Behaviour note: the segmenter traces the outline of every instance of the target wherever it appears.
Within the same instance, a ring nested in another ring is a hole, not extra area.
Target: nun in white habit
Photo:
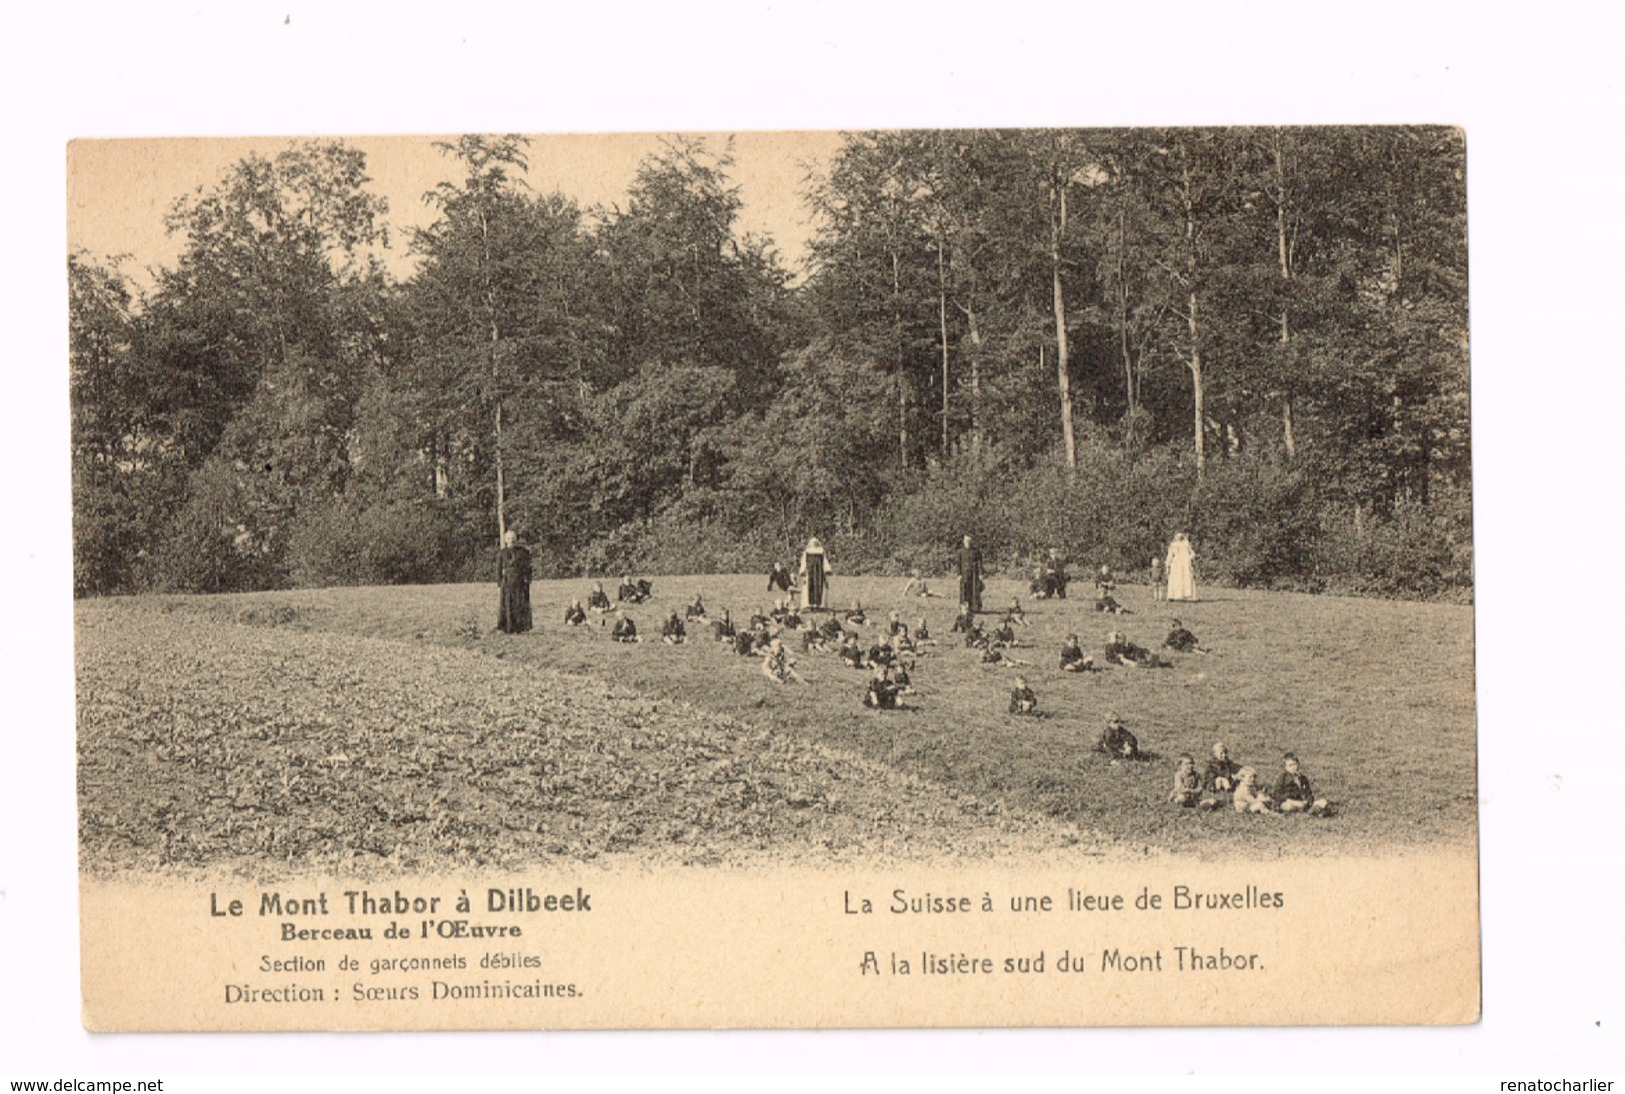
[[[828,580],[832,568],[826,557],[823,546],[815,535],[810,539],[801,557],[799,572],[802,578],[801,589],[801,605],[804,610],[825,609],[828,591]]]

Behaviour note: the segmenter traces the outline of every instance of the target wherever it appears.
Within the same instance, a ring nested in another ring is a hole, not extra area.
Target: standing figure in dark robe
[[[532,574],[532,559],[528,549],[517,543],[516,533],[509,529],[504,534],[498,561],[498,579],[500,598],[498,630],[505,633],[522,633],[532,629],[532,615],[530,597],[530,586]]]
[[[973,545],[972,537],[966,534],[958,555],[958,566],[960,582],[960,601],[964,604],[968,604],[971,614],[982,612],[982,596],[985,586],[982,573],[983,561],[981,551]]]
[[[803,610],[820,610],[825,608],[828,591],[828,579],[833,569],[817,536],[810,538],[801,559],[800,574],[804,578],[801,597]]]

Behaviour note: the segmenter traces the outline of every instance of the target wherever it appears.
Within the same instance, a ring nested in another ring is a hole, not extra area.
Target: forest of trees
[[[296,143],[271,159],[253,156],[174,204],[167,220],[181,256],[142,287],[116,261],[78,252],[69,257],[75,595],[490,579],[500,531],[513,527],[534,549],[539,575],[762,570],[817,533],[845,570],[942,569],[961,533],[977,535],[991,563],[1016,572],[1049,546],[1132,575],[1181,528],[1196,540],[1205,578],[1245,585],[1407,596],[1472,595],[1465,151],[1460,131],[1436,128],[1230,129],[853,132],[808,181],[804,197],[816,225],[803,268],[788,269],[769,240],[743,233],[728,149],[674,137],[643,162],[622,204],[596,209],[527,186],[529,141],[473,135],[439,145],[449,178],[427,195],[434,221],[396,240],[361,153],[337,141]],[[391,244],[411,248],[411,274],[394,277],[382,257]]]

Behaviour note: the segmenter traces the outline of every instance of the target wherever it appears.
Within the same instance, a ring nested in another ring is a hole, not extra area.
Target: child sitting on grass
[[[671,611],[662,628],[662,639],[665,643],[675,645],[684,643],[686,639],[686,629],[675,608]]]
[[[1209,761],[1204,772],[1205,797],[1202,803],[1206,808],[1216,808],[1225,800],[1231,798],[1236,787],[1240,766],[1229,757],[1226,745],[1222,742],[1216,742],[1212,751],[1213,758]]]
[[[1028,685],[1024,677],[1018,675],[1011,693],[1009,705],[1009,713],[1016,715],[1028,716],[1037,714],[1037,701],[1035,693]]]
[[[1128,641],[1122,632],[1110,632],[1104,654],[1108,663],[1141,667],[1162,668],[1171,667],[1170,663],[1161,659],[1146,649]]]
[[[1172,620],[1172,627],[1163,644],[1165,648],[1184,653],[1207,653],[1208,651],[1200,645],[1194,633],[1185,628],[1178,618]]]
[[[912,569],[903,593],[904,597],[914,596],[926,598],[940,598],[942,594],[931,591],[926,581],[922,578],[918,569]]]
[[[1107,723],[1096,745],[1096,750],[1107,754],[1116,759],[1139,759],[1137,739],[1126,727],[1122,720],[1114,711],[1107,715]]]
[[[970,610],[970,605],[966,602],[961,602],[955,619],[951,629],[952,633],[966,633],[976,628],[977,624]]]
[[[837,652],[840,659],[852,668],[865,668],[864,652],[859,642],[857,634],[853,632],[844,632],[841,644]]]
[[[595,581],[593,590],[589,594],[587,604],[588,608],[596,612],[607,613],[612,610],[612,605],[601,581]]]
[[[921,617],[917,621],[913,631],[912,640],[916,646],[934,645],[935,641],[931,636],[925,618]]]
[[[576,626],[585,624],[587,617],[581,601],[577,598],[565,612],[565,621],[567,625]]]
[[[641,641],[635,622],[631,617],[622,615],[618,618],[612,630],[611,636],[613,641],[624,643],[636,643]]]
[[[1179,759],[1168,801],[1185,808],[1193,808],[1200,802],[1202,790],[1202,781],[1195,768],[1193,757],[1188,754],[1182,754]]]
[[[1234,810],[1243,813],[1273,813],[1273,802],[1267,792],[1257,784],[1257,773],[1252,767],[1243,767],[1237,774],[1233,802]]]
[[[867,624],[867,617],[859,601],[854,600],[850,609],[844,614],[844,621],[848,624],[860,626]]]
[[[768,643],[762,664],[762,670],[765,675],[776,683],[782,684],[793,680],[799,683],[806,683],[794,667],[794,663],[778,638],[773,638]]]
[[[1300,771],[1298,758],[1292,752],[1283,755],[1284,769],[1276,784],[1276,798],[1280,813],[1304,812],[1313,815],[1322,815],[1328,810],[1328,801],[1323,798],[1316,798],[1308,780]]]
[[[1066,672],[1087,672],[1094,671],[1095,667],[1093,658],[1082,651],[1078,636],[1074,633],[1068,635],[1060,653],[1059,668]]]
[[[864,706],[878,710],[895,709],[897,705],[898,688],[891,678],[888,667],[876,663],[864,697]]]
[[[685,621],[705,621],[707,615],[702,594],[697,593],[694,601],[685,608]]]
[[[732,623],[729,609],[724,608],[719,619],[710,622],[710,628],[714,639],[723,642],[731,642],[735,635],[735,629]]]

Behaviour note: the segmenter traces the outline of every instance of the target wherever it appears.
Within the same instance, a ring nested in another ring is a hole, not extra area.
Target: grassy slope
[[[493,586],[339,589],[210,598],[166,598],[161,604],[232,621],[276,622],[279,631],[329,631],[401,642],[406,667],[444,645],[489,660],[589,676],[662,700],[679,700],[769,734],[868,758],[883,767],[1024,815],[1042,814],[1100,835],[1124,853],[1166,849],[1179,853],[1259,856],[1375,852],[1392,846],[1472,841],[1476,827],[1471,608],[1215,589],[1204,602],[1174,608],[1213,653],[1175,657],[1176,668],[1160,671],[1117,669],[1086,677],[1063,676],[1052,668],[1062,635],[1075,628],[1096,649],[1111,626],[1144,645],[1158,645],[1171,612],[1151,605],[1145,589],[1123,588],[1118,597],[1137,614],[1110,621],[1094,614],[1086,601],[1028,602],[1028,674],[1048,718],[1016,719],[1004,712],[1013,672],[979,665],[970,653],[945,643],[919,662],[912,712],[876,714],[861,707],[864,676],[823,655],[800,659],[809,688],[776,688],[747,661],[708,641],[676,649],[655,642],[627,648],[608,642],[606,628],[569,629],[560,622],[565,603],[587,592],[586,581],[535,583],[536,632],[518,637],[490,633],[496,598]],[[1342,803],[1341,815],[1325,821],[1196,813],[1163,805],[1175,755],[1188,750],[1201,762],[1217,738],[1274,784],[1281,750],[1294,749],[1320,792]],[[645,634],[655,629],[660,615],[702,590],[713,611],[727,604],[739,617],[765,601],[762,577],[658,578],[655,601],[634,612]],[[841,578],[835,588],[840,604],[857,597],[879,617],[896,606],[910,619],[924,613],[938,637],[946,638],[954,605],[942,598],[899,605],[896,579]],[[1157,760],[1114,766],[1089,750],[1108,709],[1119,711]],[[1017,587],[994,581],[987,602],[1005,604]]]
[[[477,651],[203,619],[147,601],[82,604],[77,617],[82,864],[96,869],[241,867],[250,871],[333,869],[350,875],[490,864],[505,866],[616,855],[670,862],[842,860],[879,854],[906,859],[957,851],[976,856],[1052,851],[1079,842],[1063,825],[966,801],[851,756],[583,678],[569,678]]]

